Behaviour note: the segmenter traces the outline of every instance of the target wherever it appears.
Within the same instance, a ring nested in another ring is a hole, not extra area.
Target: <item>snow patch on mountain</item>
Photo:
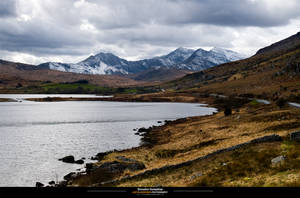
[[[226,58],[227,59],[231,61],[235,61],[243,59],[247,57],[248,56],[232,51],[227,49],[216,47],[213,48],[209,51],[214,52],[219,54],[223,54]]]

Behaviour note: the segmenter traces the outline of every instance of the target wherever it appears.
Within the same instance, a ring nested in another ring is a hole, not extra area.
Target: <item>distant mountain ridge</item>
[[[82,61],[78,63],[73,63],[69,64],[67,63],[49,62],[38,65],[42,68],[67,72],[87,74],[118,74],[122,75],[135,74],[149,70],[161,68],[184,70],[196,71],[200,71],[207,68],[220,64],[238,60],[245,58],[245,56],[233,51],[220,48],[213,48],[212,50],[208,51],[201,49],[196,50],[180,47],[166,55],[156,57],[149,59],[140,60],[136,61],[128,61],[117,56],[111,53],[105,53],[101,52]]]

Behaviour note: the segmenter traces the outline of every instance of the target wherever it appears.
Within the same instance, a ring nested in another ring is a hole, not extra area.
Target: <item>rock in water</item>
[[[84,162],[81,158],[80,160],[77,160],[73,163],[80,164],[84,164]]]
[[[71,156],[67,156],[58,160],[62,161],[66,163],[75,163],[75,159],[74,156],[70,155]]]
[[[87,175],[88,174],[96,169],[97,169],[98,166],[94,165],[96,164],[91,163],[86,163],[85,165]]]
[[[70,173],[64,176],[64,180],[68,180],[67,181],[72,179],[76,177],[77,175],[77,173],[73,172]]]
[[[51,185],[55,185],[55,181],[51,181],[47,184]]]
[[[39,188],[42,187],[44,187],[44,184],[40,182],[36,182],[36,185],[35,186]]]

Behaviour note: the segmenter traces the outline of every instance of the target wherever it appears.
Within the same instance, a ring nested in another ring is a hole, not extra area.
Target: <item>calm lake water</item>
[[[115,149],[124,149],[138,146],[140,143],[140,137],[135,135],[133,129],[143,127],[148,127],[154,125],[159,125],[156,121],[171,120],[185,117],[211,114],[217,110],[197,104],[179,103],[147,103],[119,102],[83,101],[61,102],[32,102],[23,100],[23,102],[0,102],[0,186],[34,186],[36,181],[39,181],[46,184],[50,181],[62,180],[64,175],[77,169],[84,168],[84,165],[68,164],[57,160],[68,155],[74,155],[77,160],[83,157],[87,159],[97,154],[97,153]],[[12,98],[19,99],[33,97],[35,95],[1,95],[0,93],[0,98]],[[67,95],[70,97],[96,97],[91,95]],[[49,95],[43,95],[44,98]]]

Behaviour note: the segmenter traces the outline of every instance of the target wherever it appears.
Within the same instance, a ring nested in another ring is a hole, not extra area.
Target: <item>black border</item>
[[[118,195],[130,197],[167,197],[171,196],[196,195],[198,196],[202,194],[207,195],[214,193],[274,193],[293,193],[300,192],[300,187],[174,187],[176,188],[170,187],[103,187],[99,188],[93,187],[47,187],[40,188],[32,187],[0,187],[0,198],[10,197],[17,194],[23,196],[28,194],[31,195],[47,195],[60,194],[75,195],[77,196],[83,194],[91,195],[92,196],[97,194],[109,195],[113,196]]]

